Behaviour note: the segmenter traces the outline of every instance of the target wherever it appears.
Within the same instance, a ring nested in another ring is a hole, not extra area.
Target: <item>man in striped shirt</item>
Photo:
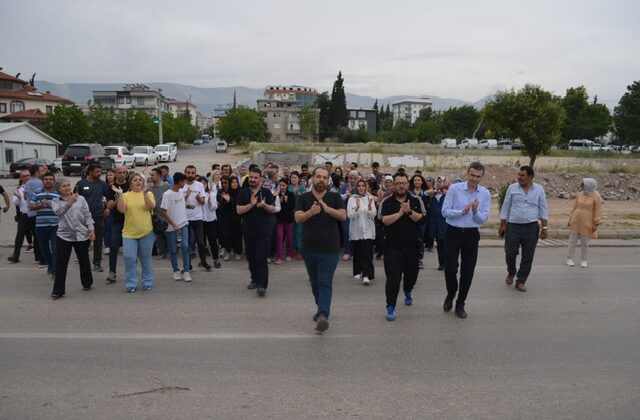
[[[55,188],[55,176],[51,173],[47,173],[42,177],[43,189],[36,192],[35,196],[30,200],[29,209],[36,212],[36,236],[40,246],[40,252],[48,269],[47,273],[51,275],[55,275],[56,261],[56,241],[58,222],[58,217],[53,211],[51,207],[51,202],[55,199],[61,198]]]

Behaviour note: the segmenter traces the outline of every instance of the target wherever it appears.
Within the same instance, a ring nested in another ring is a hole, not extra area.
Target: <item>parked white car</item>
[[[216,143],[215,149],[216,153],[223,152],[221,153],[226,153],[228,149],[228,145],[226,141],[222,140],[217,140]]]
[[[476,139],[463,139],[458,146],[459,149],[476,148],[478,147],[478,140]]]
[[[480,149],[497,149],[498,145],[498,143],[497,139],[484,139],[479,142],[478,147]]]
[[[58,157],[53,161],[53,165],[59,170],[57,171],[62,171],[62,157]]]
[[[158,162],[158,156],[155,152],[153,147],[149,146],[134,146],[131,150],[135,159],[135,165],[142,165],[146,166],[151,165],[156,165]]]
[[[154,150],[157,155],[160,162],[174,162],[177,158],[177,149],[173,147],[169,144],[163,144],[155,146]]]
[[[457,146],[457,141],[456,139],[446,138],[444,139],[442,139],[440,145],[444,148],[456,148]]]
[[[110,156],[114,160],[115,166],[124,166],[128,168],[135,168],[135,159],[132,153],[124,146],[105,146],[104,149],[106,155]]]

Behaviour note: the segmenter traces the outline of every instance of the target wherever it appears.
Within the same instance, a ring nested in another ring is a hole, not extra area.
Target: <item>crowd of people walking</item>
[[[478,258],[479,228],[489,220],[491,194],[481,184],[486,168],[479,162],[470,163],[464,180],[426,177],[418,170],[409,175],[402,167],[390,174],[383,174],[375,161],[366,174],[353,162],[347,171],[328,162],[311,170],[305,163],[298,171],[272,163],[246,166],[213,165],[207,174],[198,174],[195,166],[187,165],[182,172],[170,173],[166,165],[141,173],[129,172],[123,165],[107,173],[103,181],[100,165],[89,164],[79,182],[72,186],[68,179],[58,179],[43,166],[34,165],[22,173],[11,198],[1,187],[6,213],[12,205],[16,207],[16,234],[11,263],[19,263],[25,238],[39,268],[46,268],[53,281],[52,299],[64,297],[71,251],[75,250],[84,292],[93,289],[93,272],[103,272],[102,255],[108,255],[107,284],[117,283],[118,253],[122,247],[125,292],[152,291],[154,284],[153,256],[169,259],[175,281],[191,282],[196,254],[199,268],[207,272],[220,268],[225,261],[247,259],[250,279],[246,287],[264,298],[269,285],[269,263],[284,264],[303,259],[317,309],[313,317],[318,331],[325,331],[329,325],[334,273],[340,260],[351,261],[353,277],[366,286],[377,279],[373,260],[383,259],[386,301],[386,320],[393,321],[397,316],[397,302],[401,286],[406,307],[413,305],[413,290],[423,265],[424,252],[437,251],[437,271],[444,271],[446,293],[442,310],[467,318],[465,306]],[[528,166],[520,167],[516,182],[508,187],[501,207],[499,235],[505,239],[506,284],[526,293],[538,239],[547,239],[548,211],[544,188],[534,181],[534,170]],[[577,242],[581,244],[581,267],[587,268],[588,239],[596,237],[602,210],[595,179],[585,178],[568,222],[571,235],[566,265],[572,266]],[[93,258],[88,257],[92,244]],[[517,268],[517,255],[522,255]],[[138,261],[142,272],[138,277]]]

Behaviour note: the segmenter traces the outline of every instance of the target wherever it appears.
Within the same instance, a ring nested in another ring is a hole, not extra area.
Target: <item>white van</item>
[[[456,148],[457,146],[457,140],[455,139],[446,138],[442,140],[441,141],[441,147],[446,148]]]
[[[592,151],[594,148],[594,142],[590,140],[586,139],[575,139],[569,141],[568,150],[587,151]]]
[[[222,140],[217,140],[215,148],[215,152],[217,153],[222,152],[222,153],[226,153],[228,149],[228,145],[226,141]]]
[[[498,145],[498,143],[497,139],[484,139],[479,142],[478,147],[480,149],[497,149]]]
[[[476,148],[478,148],[478,140],[476,139],[463,139],[458,146],[459,149]]]

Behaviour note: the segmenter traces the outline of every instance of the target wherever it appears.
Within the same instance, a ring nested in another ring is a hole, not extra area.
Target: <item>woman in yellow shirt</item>
[[[153,285],[152,250],[155,239],[150,211],[155,208],[155,200],[153,194],[148,191],[143,191],[144,179],[140,174],[134,174],[130,181],[130,191],[123,194],[122,190],[117,191],[117,210],[125,215],[125,220],[122,234],[123,240],[123,252],[125,263],[125,286],[128,293],[133,293],[137,290],[138,282],[138,276],[136,266],[136,260],[140,260],[142,270],[141,274],[143,290],[151,290]]]
[[[569,218],[570,238],[568,253],[567,265],[572,267],[576,265],[573,260],[577,243],[580,239],[581,249],[581,262],[580,266],[585,269],[588,265],[587,260],[588,240],[597,238],[597,228],[602,218],[601,201],[601,197],[597,191],[597,182],[591,178],[584,178],[581,187],[582,191],[577,194],[574,206]]]

